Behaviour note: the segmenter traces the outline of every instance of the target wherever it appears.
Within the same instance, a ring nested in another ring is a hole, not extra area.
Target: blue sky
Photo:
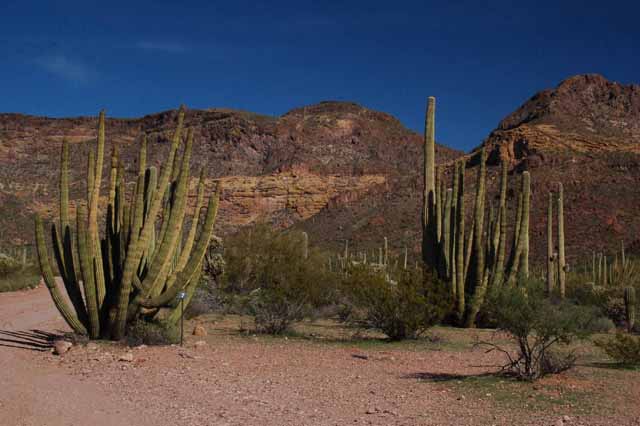
[[[183,102],[192,108],[229,107],[277,115],[299,106],[326,100],[349,100],[396,115],[407,127],[422,132],[426,96],[438,96],[437,139],[465,151],[478,144],[499,121],[537,91],[554,86],[569,75],[597,72],[622,83],[640,82],[640,4],[632,1],[407,1],[244,1],[108,1],[0,1],[0,112],[18,112],[59,117],[94,114],[104,107],[110,116],[133,117],[172,108]]]

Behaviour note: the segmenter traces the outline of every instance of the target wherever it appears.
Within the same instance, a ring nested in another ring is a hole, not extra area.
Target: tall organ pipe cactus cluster
[[[51,225],[53,254],[70,303],[63,297],[56,284],[47,246],[43,220],[38,216],[34,219],[37,249],[41,271],[54,303],[70,327],[77,333],[88,334],[90,338],[120,339],[124,336],[129,322],[140,318],[176,322],[181,315],[176,302],[177,293],[184,292],[187,304],[198,283],[204,257],[212,236],[217,213],[220,186],[209,199],[204,221],[199,220],[204,206],[204,175],[200,176],[196,205],[188,235],[183,239],[190,175],[190,160],[194,134],[189,130],[181,158],[177,152],[183,143],[184,108],[181,108],[168,156],[159,174],[155,166],[147,167],[147,144],[144,136],[140,147],[137,177],[132,194],[128,198],[123,169],[115,146],[111,157],[108,195],[104,217],[105,232],[101,236],[99,232],[102,176],[105,142],[105,114],[100,112],[96,150],[89,153],[86,200],[76,202],[76,228],[72,230],[69,195],[69,143],[63,142],[60,175],[60,221]]]
[[[529,276],[529,236],[530,180],[529,172],[523,172],[517,207],[513,237],[510,242],[511,252],[507,256],[508,230],[507,200],[508,164],[503,160],[501,164],[500,197],[497,211],[486,204],[486,151],[483,146],[479,154],[479,163],[474,205],[470,224],[466,223],[465,196],[465,179],[466,159],[456,161],[453,168],[453,179],[452,188],[448,188],[442,176],[442,169],[435,167],[435,99],[431,96],[428,100],[425,121],[424,152],[424,184],[422,218],[422,257],[426,267],[436,272],[439,278],[450,283],[450,290],[453,300],[454,310],[460,324],[470,327],[474,325],[489,288],[507,285],[515,285],[518,275]]]

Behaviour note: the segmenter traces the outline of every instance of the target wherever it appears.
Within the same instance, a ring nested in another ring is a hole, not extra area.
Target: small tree
[[[568,345],[578,339],[586,338],[590,333],[590,324],[596,317],[597,311],[592,308],[578,306],[565,301],[555,301],[545,297],[543,283],[532,280],[521,279],[516,287],[505,287],[493,292],[489,305],[489,309],[497,324],[497,329],[507,333],[516,346],[515,351],[492,342],[482,341],[477,345],[488,346],[490,351],[497,350],[505,355],[508,361],[500,370],[515,375],[518,379],[533,381],[546,375],[562,372],[572,367],[576,360],[575,351],[569,349]],[[561,346],[566,350],[563,354],[555,350]]]

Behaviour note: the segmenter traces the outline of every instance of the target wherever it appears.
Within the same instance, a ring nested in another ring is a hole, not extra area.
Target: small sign
[[[186,295],[186,292],[182,291],[178,293],[177,297],[180,301],[181,300],[185,299]]]

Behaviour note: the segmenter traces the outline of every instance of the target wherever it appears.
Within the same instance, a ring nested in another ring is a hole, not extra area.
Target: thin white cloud
[[[153,51],[158,51],[168,53],[182,53],[188,50],[184,44],[178,42],[162,41],[141,41],[136,44],[136,48],[144,50]]]
[[[89,81],[94,74],[90,68],[78,61],[70,59],[69,57],[59,54],[54,55],[49,55],[40,57],[36,59],[36,63],[41,67],[50,73],[60,78],[77,83],[85,83]]]

